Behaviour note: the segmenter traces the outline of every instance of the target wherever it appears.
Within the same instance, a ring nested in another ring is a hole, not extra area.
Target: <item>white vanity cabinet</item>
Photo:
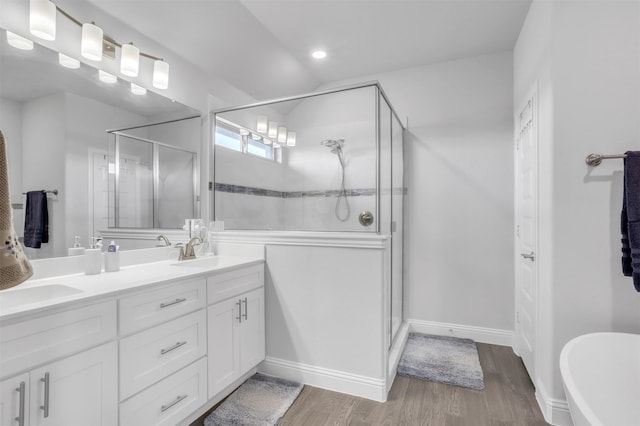
[[[13,373],[18,373],[0,380],[0,425],[98,425],[111,426],[117,422],[117,345],[115,341],[115,302],[111,301],[33,318],[0,327],[0,374],[4,377]]]
[[[214,397],[240,377],[263,361],[265,356],[264,276],[264,265],[259,265],[207,278],[209,308],[207,308],[208,322],[208,355],[209,399]]]

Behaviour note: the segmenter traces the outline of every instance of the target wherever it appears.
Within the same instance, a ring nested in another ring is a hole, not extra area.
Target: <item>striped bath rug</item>
[[[272,426],[276,425],[296,399],[304,387],[301,383],[256,373],[244,383],[233,393],[214,411],[204,420],[204,426]]]
[[[410,333],[398,366],[398,374],[404,376],[480,390],[484,388],[483,374],[475,342],[470,339],[414,333]]]

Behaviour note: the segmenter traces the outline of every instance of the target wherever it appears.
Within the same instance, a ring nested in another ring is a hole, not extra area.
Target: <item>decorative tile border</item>
[[[216,183],[214,187],[215,191],[222,192],[259,196],[264,196],[278,198],[295,198],[318,197],[338,197],[342,191],[339,190],[324,190],[302,191],[297,191],[285,192],[253,187],[249,187],[238,185],[220,183]],[[373,188],[363,188],[361,189],[350,189],[346,190],[346,195],[349,197],[362,196],[375,196],[377,191]]]

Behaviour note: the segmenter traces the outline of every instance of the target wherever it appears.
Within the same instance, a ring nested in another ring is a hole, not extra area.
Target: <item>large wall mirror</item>
[[[197,217],[199,210],[197,199],[197,160],[201,139],[201,124],[198,111],[149,91],[143,95],[133,94],[128,83],[118,79],[114,84],[100,81],[97,69],[83,64],[74,70],[60,66],[58,53],[37,44],[30,50],[20,50],[8,45],[5,30],[0,29],[0,127],[6,137],[8,148],[11,201],[17,234],[22,235],[26,200],[25,193],[29,191],[58,191],[48,193],[49,242],[38,249],[25,249],[31,259],[65,256],[78,235],[84,247],[102,228],[119,226],[125,228],[180,228],[187,217]],[[119,206],[114,205],[116,199],[114,175],[120,176]],[[167,202],[176,194],[182,197],[177,203]],[[119,157],[115,152],[116,140],[119,148]]]

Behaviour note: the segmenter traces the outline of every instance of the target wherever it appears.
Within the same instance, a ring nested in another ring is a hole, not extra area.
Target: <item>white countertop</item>
[[[216,256],[184,261],[168,260],[123,267],[117,272],[102,273],[95,275],[87,275],[80,273],[26,281],[21,285],[0,292],[0,323],[45,311],[78,305],[84,305],[102,298],[115,297],[123,293],[142,289],[149,286],[169,283],[173,281],[209,275],[248,266],[264,263],[264,259],[257,257],[233,256]],[[55,297],[41,297],[49,290],[60,290],[64,290],[58,294],[54,291],[48,292]],[[30,298],[42,300],[30,301]]]

